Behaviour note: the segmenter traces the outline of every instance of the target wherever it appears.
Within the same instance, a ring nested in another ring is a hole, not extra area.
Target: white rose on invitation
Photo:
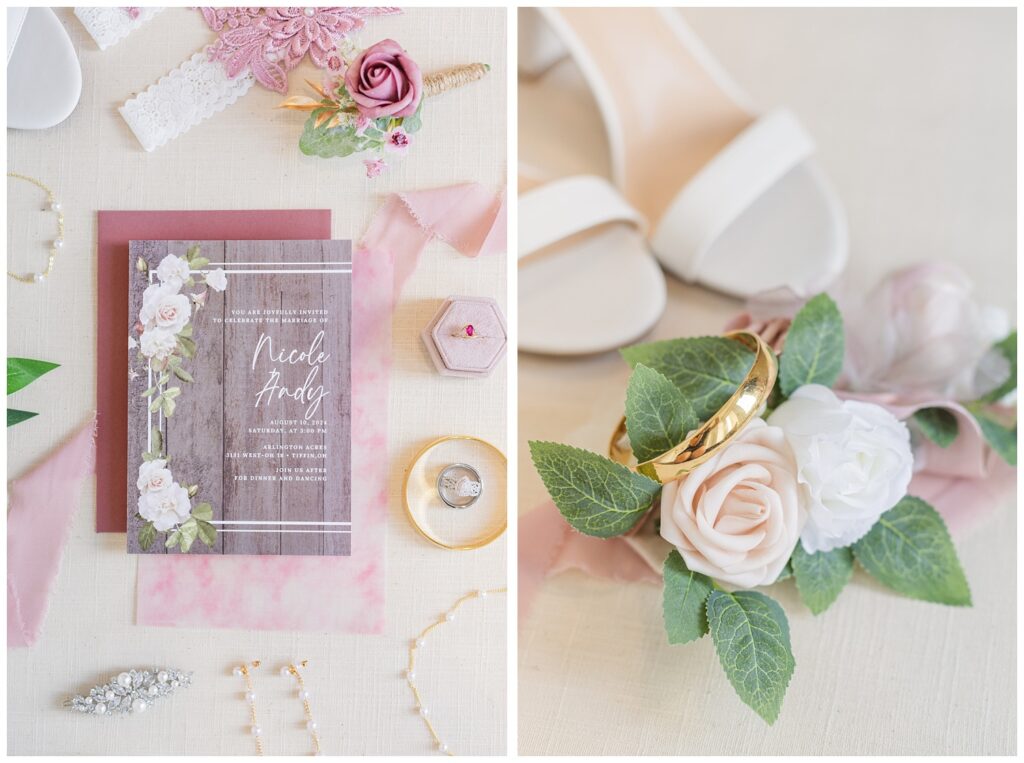
[[[227,284],[227,280],[225,272],[221,267],[205,274],[205,283],[216,291],[219,292],[223,292],[226,288]]]
[[[140,495],[138,505],[139,514],[145,519],[151,521],[156,530],[163,532],[184,521],[189,517],[191,509],[190,501],[187,490],[175,482],[159,491],[146,492]]]
[[[143,295],[143,304],[139,314],[139,319],[145,327],[150,328],[154,326],[176,333],[185,327],[191,316],[191,303],[187,296],[179,293],[179,287],[172,284],[153,284],[146,289]]]
[[[151,461],[144,462],[140,465],[137,483],[138,490],[143,493],[150,492],[157,492],[171,485],[173,480],[170,470],[166,468],[166,459],[155,459]]]
[[[913,459],[908,428],[881,406],[857,401],[842,401],[829,389],[821,385],[806,385],[798,389],[768,417],[768,424],[781,428],[795,455],[800,482],[808,487],[810,496],[809,517],[800,536],[806,552],[813,553],[848,546],[863,537],[883,514],[905,496],[912,474]]]
[[[728,446],[680,479],[668,482],[662,490],[660,534],[677,548],[689,569],[726,583],[744,588],[774,583],[793,552],[807,517],[807,491],[798,481],[796,460],[783,432],[755,418]]]
[[[183,258],[173,255],[167,255],[162,259],[157,268],[156,273],[160,282],[173,285],[179,288],[187,282],[190,276],[190,267],[187,261]]]
[[[144,357],[159,361],[163,361],[173,353],[177,345],[177,339],[171,331],[159,328],[149,328],[144,331],[140,339],[140,351]]]

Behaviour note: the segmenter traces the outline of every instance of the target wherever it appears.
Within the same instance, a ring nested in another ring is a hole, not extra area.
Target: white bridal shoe
[[[653,327],[665,308],[665,280],[660,268],[646,248],[642,218],[607,180],[593,175],[574,175],[543,184],[520,175],[519,218],[519,348],[543,354],[574,355],[604,352],[634,342]]]
[[[51,9],[43,7],[7,8],[7,127],[22,129],[44,129],[57,125],[68,117],[77,105],[81,94],[82,80],[80,65],[72,42],[60,21]]]
[[[520,12],[520,67],[527,74],[538,74],[571,53],[598,103],[611,152],[611,176],[624,197],[651,225],[650,244],[660,263],[682,279],[742,298],[784,287],[803,297],[827,287],[843,269],[847,256],[847,230],[841,203],[813,159],[814,143],[790,111],[778,110],[756,115],[746,96],[712,58],[676,10],[645,8],[541,8]]]

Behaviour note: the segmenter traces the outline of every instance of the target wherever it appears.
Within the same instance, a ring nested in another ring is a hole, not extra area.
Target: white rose
[[[177,345],[177,340],[174,334],[167,330],[159,328],[149,328],[144,331],[140,339],[140,349],[142,356],[159,361],[163,361],[173,353]]]
[[[781,427],[795,455],[799,480],[809,488],[809,518],[801,534],[802,545],[810,554],[847,546],[862,538],[883,514],[904,497],[912,475],[913,459],[908,428],[881,406],[857,401],[842,401],[829,389],[820,385],[807,385],[797,389],[768,419],[770,425]]]
[[[185,327],[191,317],[191,303],[187,296],[179,293],[179,287],[169,283],[149,285],[143,295],[143,304],[139,314],[139,320],[148,328],[155,326],[176,333]]]
[[[179,288],[190,278],[190,267],[186,259],[173,255],[167,255],[161,261],[157,268],[156,273],[159,280],[165,284],[171,284]]]
[[[745,588],[774,583],[793,552],[806,519],[807,490],[798,483],[796,461],[781,429],[766,425],[763,419],[754,419],[723,449],[678,480],[668,482],[662,490],[660,535],[678,549],[688,568],[729,584]]]
[[[163,532],[186,520],[189,516],[191,509],[190,500],[186,489],[175,482],[161,490],[143,493],[139,496],[138,507],[139,513],[143,518],[152,522],[156,530]]]
[[[846,360],[844,369],[850,388],[859,392],[927,392],[958,400],[973,399],[995,387],[1007,377],[1005,373],[993,383],[985,378],[987,369],[979,369],[979,365],[991,346],[1010,332],[1009,320],[1005,312],[997,308],[980,304],[974,300],[970,281],[962,271],[947,263],[926,263],[895,272],[883,280],[859,306],[846,310]]]
[[[205,283],[216,291],[223,292],[227,285],[227,281],[225,271],[221,267],[205,274]]]
[[[137,483],[138,490],[143,493],[160,491],[172,484],[173,478],[170,470],[166,468],[166,459],[155,459],[151,461],[144,462],[140,465]]]

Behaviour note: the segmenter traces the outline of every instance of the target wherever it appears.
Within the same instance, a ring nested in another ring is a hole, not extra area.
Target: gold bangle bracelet
[[[725,337],[740,342],[754,351],[755,355],[753,363],[742,383],[725,404],[700,427],[687,435],[681,443],[655,458],[636,465],[632,448],[629,444],[625,417],[622,417],[609,443],[609,455],[611,459],[662,483],[677,479],[708,459],[733,439],[758,413],[766,402],[775,384],[778,369],[775,355],[757,334],[744,331],[728,332]]]
[[[483,439],[469,435],[450,435],[438,438],[426,444],[413,458],[406,470],[403,482],[402,495],[405,512],[410,523],[419,534],[434,545],[449,550],[465,551],[478,549],[489,544],[501,536],[507,530],[507,505],[505,512],[505,516],[499,527],[485,535],[465,543],[447,543],[434,535],[418,521],[413,512],[409,502],[408,491],[410,477],[421,459],[431,450],[442,443],[450,441],[469,441],[479,443],[494,451],[500,459],[502,463],[507,465],[507,459],[500,449]]]

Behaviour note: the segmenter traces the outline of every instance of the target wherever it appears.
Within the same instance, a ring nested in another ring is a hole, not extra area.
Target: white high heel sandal
[[[567,54],[571,54],[587,81],[600,109],[611,150],[612,178],[630,204],[653,225],[649,243],[662,264],[679,277],[739,297],[782,288],[804,297],[826,288],[842,270],[847,258],[847,230],[841,203],[813,159],[814,142],[791,113],[782,109],[756,116],[747,98],[705,49],[676,10],[644,8],[541,8],[520,10],[520,70],[538,75]]]

